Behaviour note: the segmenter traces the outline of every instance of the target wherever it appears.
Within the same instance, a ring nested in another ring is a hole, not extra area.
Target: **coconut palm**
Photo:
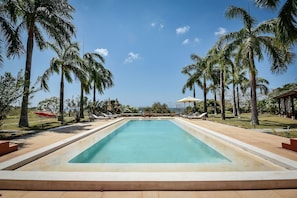
[[[87,91],[88,92],[91,85],[92,83],[93,85],[93,103],[97,102],[96,101],[96,89],[98,90],[101,95],[104,91],[104,89],[108,88],[113,86],[113,79],[112,81],[113,76],[111,72],[107,69],[103,65],[105,61],[103,57],[98,53],[92,52],[94,53],[86,53],[84,54],[82,59],[83,63],[84,64],[89,76],[88,82],[86,82],[82,88],[81,95],[83,95],[83,90]],[[81,104],[80,112],[81,116],[82,118],[83,116],[83,104]]]
[[[23,30],[27,31],[26,50],[26,58],[24,78],[25,80],[24,92],[22,101],[21,112],[19,123],[19,126],[28,126],[28,105],[30,82],[32,63],[32,59],[34,43],[35,41],[39,49],[43,49],[46,45],[45,44],[45,39],[43,33],[48,34],[50,38],[51,38],[58,43],[63,43],[66,41],[70,42],[71,38],[74,34],[75,30],[73,24],[71,23],[72,17],[71,15],[74,10],[74,8],[69,4],[67,0],[52,0],[48,1],[38,0],[23,1],[17,0],[2,0],[3,4],[9,9],[5,9],[5,13],[9,18],[16,26],[17,35]],[[22,43],[17,43],[19,44],[18,48],[20,49],[23,47]]]
[[[296,42],[297,36],[296,20],[297,14],[297,4],[295,0],[286,0],[280,9],[280,10],[276,19],[276,36],[284,43],[294,44]],[[255,0],[255,2],[258,6],[263,7],[267,7],[272,9],[276,9],[280,5],[281,1],[279,0]]]
[[[209,61],[208,61],[211,68],[217,67],[218,65],[220,76],[220,85],[221,105],[221,116],[222,120],[226,120],[225,111],[225,93],[227,77],[229,68],[233,63],[231,59],[231,53],[233,49],[231,45],[220,46],[218,42],[213,48],[211,48],[209,52],[210,56]]]
[[[257,71],[255,61],[256,57],[260,62],[264,57],[263,51],[264,49],[272,65],[270,70],[276,72],[281,72],[287,70],[287,64],[292,61],[293,56],[286,47],[277,42],[275,38],[270,34],[274,29],[273,22],[264,22],[255,27],[256,20],[250,16],[248,12],[243,9],[234,6],[230,6],[225,13],[226,17],[231,18],[235,18],[237,17],[243,20],[244,27],[237,32],[232,32],[228,34],[221,37],[219,41],[228,41],[230,45],[237,46],[237,52],[241,54],[243,58],[246,57],[248,62],[247,66],[249,71],[249,77],[251,89],[251,124],[255,125],[259,124],[257,109],[256,81],[256,75]]]
[[[103,57],[98,53],[86,53],[83,58],[87,63],[91,65],[89,72],[90,80],[89,78],[90,81],[93,85],[93,102],[97,101],[96,100],[96,90],[101,94],[103,93],[106,88],[111,88],[114,84],[112,78],[113,80],[113,75],[110,70],[106,69],[103,65],[105,61]]]
[[[183,95],[185,93],[187,88],[189,88],[192,92],[193,90],[193,97],[196,98],[196,96],[195,83],[201,79],[196,79],[192,78],[192,74],[193,75],[190,71],[183,71],[184,74],[188,75],[189,79],[188,77],[186,84],[183,87],[182,91]],[[196,111],[196,102],[194,102],[194,108]]]
[[[245,90],[245,85],[249,83],[249,81],[247,77],[246,76],[246,68],[243,67],[242,64],[236,61],[235,60],[234,75],[233,77],[235,86],[236,104],[236,111],[237,111],[236,115],[240,118],[240,113],[241,115],[240,108],[240,91],[238,90],[241,90],[241,92],[245,92],[242,90]]]
[[[57,53],[58,57],[55,57],[51,59],[50,66],[45,72],[41,78],[41,85],[45,90],[49,90],[49,88],[47,84],[47,80],[48,82],[50,76],[54,73],[60,74],[60,101],[59,112],[60,116],[59,119],[63,124],[64,120],[64,79],[66,79],[70,84],[73,80],[72,79],[72,73],[82,81],[84,81],[87,76],[85,70],[81,68],[81,60],[79,56],[79,48],[78,43],[73,43],[66,45],[62,48],[56,45],[48,43],[48,47],[49,46]]]
[[[207,91],[208,93],[207,84],[207,79],[209,79],[210,71],[207,64],[207,57],[205,58],[203,58],[195,54],[193,54],[192,56],[191,54],[191,59],[196,62],[195,63],[184,67],[182,70],[182,73],[185,74],[193,72],[192,73],[192,74],[187,81],[184,87],[184,88],[194,86],[195,83],[197,83],[199,87],[203,90],[203,96],[204,100],[203,111],[206,112],[207,112]],[[202,82],[201,80],[202,78]]]
[[[217,92],[219,88],[220,82],[220,69],[217,67],[212,67],[212,71],[210,75],[210,78],[211,82],[209,86],[209,91],[210,89],[213,93],[214,97],[214,114],[217,115]]]
[[[14,30],[13,23],[16,20],[10,21],[12,19],[7,18],[6,11],[15,5],[11,4],[7,4],[3,2],[0,5],[0,30],[1,28],[0,35],[0,66],[2,65],[3,61],[3,53],[6,53],[7,57],[11,57],[15,55],[16,55],[20,56],[23,52],[23,48],[21,44],[20,37],[16,31]],[[8,51],[4,52],[3,51],[3,47]]]
[[[269,81],[261,77],[257,77],[256,82],[257,82],[256,85],[257,89],[259,89],[260,93],[266,95],[268,95],[269,91],[268,84],[269,86]]]

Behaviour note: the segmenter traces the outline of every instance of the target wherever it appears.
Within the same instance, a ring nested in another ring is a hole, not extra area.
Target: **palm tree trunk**
[[[80,102],[80,118],[84,118],[84,96],[83,85],[81,82],[81,87]]]
[[[240,105],[239,92],[239,88],[237,84],[236,88],[236,92],[237,98],[236,97],[237,101],[236,103],[237,107],[237,115],[239,119],[240,117]]]
[[[195,87],[193,89],[193,97],[196,98],[196,94]],[[196,102],[194,102],[194,108],[193,109],[195,113],[197,111],[196,106]]]
[[[214,94],[214,114],[217,115],[217,94],[215,89]]]
[[[25,79],[24,88],[22,101],[21,108],[21,113],[19,123],[19,127],[27,127],[29,126],[28,117],[28,104],[29,100],[30,84],[31,71],[32,61],[32,57],[34,44],[34,40],[33,35],[34,37],[34,32],[33,25],[28,32],[27,47],[26,59],[26,63],[25,74],[24,73]]]
[[[256,79],[255,75],[256,76],[255,72],[251,72],[250,75],[251,94],[251,124],[254,125],[259,125],[258,115],[257,108],[257,104],[256,87]]]
[[[222,69],[220,69],[220,80],[221,96],[221,119],[224,120],[226,119],[225,114],[225,92],[224,77],[224,70]]]
[[[234,80],[235,76],[234,66],[232,63],[232,79],[233,77],[232,82],[233,87],[232,88],[233,102],[233,115],[236,116],[237,116],[237,110],[236,101],[235,86],[236,86],[235,83],[235,78]]]
[[[60,97],[59,112],[60,113],[59,118],[58,120],[61,121],[61,124],[64,124],[64,70],[62,65],[61,79],[60,84]]]
[[[233,83],[232,93],[233,97],[233,116],[237,117],[236,116],[238,115],[237,112],[236,97],[235,84]]]
[[[249,56],[250,64],[250,78],[251,96],[251,124],[254,125],[259,125],[258,115],[257,108],[257,103],[256,86],[256,71],[254,63],[253,55],[251,52]]]
[[[204,76],[203,83],[203,88],[204,102],[204,112],[207,112],[207,90],[206,83],[206,79]]]
[[[96,99],[96,92],[95,83],[94,81],[93,92],[93,102],[95,105]]]

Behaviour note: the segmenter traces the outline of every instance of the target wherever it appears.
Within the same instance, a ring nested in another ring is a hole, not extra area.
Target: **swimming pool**
[[[73,163],[226,163],[231,162],[227,158],[200,140],[194,137],[183,129],[175,124],[170,120],[130,120],[122,126],[75,157],[68,162]]]
[[[229,159],[230,163],[69,163],[69,161],[82,152],[106,137],[133,118],[118,118],[98,127],[92,129],[83,133],[29,153],[17,159],[12,159],[0,165],[1,172],[0,177],[0,188],[5,189],[42,190],[213,190],[258,189],[297,188],[297,163],[289,159],[266,151],[216,132],[191,123],[181,118],[173,118],[169,119],[194,137],[202,141],[212,148],[216,150]]]
[[[113,124],[84,138],[54,152],[16,170],[21,170],[30,171],[34,170],[47,171],[75,171],[90,172],[94,171],[99,172],[158,172],[166,171],[183,172],[196,171],[194,172],[213,171],[260,171],[283,170],[283,168],[260,157],[254,155],[227,142],[213,136],[210,133],[194,128],[180,119],[165,119],[166,122],[171,122],[173,123],[186,132],[187,136],[195,137],[193,141],[201,141],[220,155],[224,156],[221,161],[217,160],[215,163],[210,161],[201,163],[178,161],[180,162],[162,162],[148,163],[143,161],[138,163],[134,162],[126,163],[128,162],[119,161],[116,163],[110,161],[105,163],[85,163],[81,162],[71,163],[69,162],[79,155],[83,152],[87,150],[97,143],[103,140],[109,136],[117,136],[117,131],[122,127],[127,127],[126,123],[133,122],[141,123],[145,120],[138,119],[129,119],[127,118]],[[120,157],[115,152],[112,157],[117,161]],[[145,121],[160,121],[158,120],[150,119]],[[174,148],[177,144],[175,142]]]

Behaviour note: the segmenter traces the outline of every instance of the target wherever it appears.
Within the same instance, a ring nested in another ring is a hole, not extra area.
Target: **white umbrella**
[[[193,97],[190,96],[183,98],[177,101],[177,102],[182,103],[184,103],[185,106],[185,103],[190,102],[188,103],[192,102],[196,102],[201,101],[203,100],[195,98]]]
[[[194,97],[189,96],[184,98],[183,98],[177,101],[178,102],[184,102],[182,103],[190,102],[194,102],[201,101],[201,99],[194,98]]]

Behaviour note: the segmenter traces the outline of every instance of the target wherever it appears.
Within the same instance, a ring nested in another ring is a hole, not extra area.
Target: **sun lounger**
[[[111,119],[109,117],[103,116],[98,116],[94,114],[92,114],[91,117],[93,119]]]
[[[207,112],[205,112],[199,115],[193,115],[187,116],[187,118],[192,119],[201,119],[205,120],[207,116]]]
[[[102,113],[103,116],[109,118],[116,118],[117,116],[118,115],[110,114]]]

